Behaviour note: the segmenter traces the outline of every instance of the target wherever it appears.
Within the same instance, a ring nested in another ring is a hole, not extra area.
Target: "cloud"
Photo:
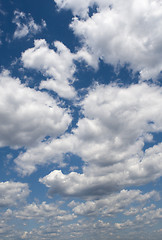
[[[136,214],[141,213],[151,210],[149,209],[154,209],[157,207],[153,204],[151,204],[151,205],[147,207],[142,207],[144,206],[140,207],[142,206],[135,207],[131,207],[130,209],[125,211],[124,214],[124,215],[129,216],[138,215]],[[159,196],[157,199],[158,200],[160,200]],[[158,196],[157,193],[156,195]]]
[[[51,239],[52,237],[60,235],[61,232],[62,234],[62,228],[65,223],[67,224],[73,220],[77,218],[77,216],[73,213],[69,213],[69,211],[64,210],[59,207],[57,203],[45,203],[47,202],[37,203],[33,202],[33,203],[25,205],[24,207],[17,210],[14,210],[12,215],[19,221],[19,219],[24,223],[29,225],[32,223],[33,228],[29,230],[20,235],[23,236],[23,239],[30,238],[34,239],[38,239],[38,235],[40,239]],[[35,224],[37,224],[37,228],[34,227]]]
[[[115,223],[115,227],[118,229],[128,228],[129,227],[133,225],[133,222],[129,220],[125,221],[127,222],[121,223]]]
[[[158,219],[162,219],[162,208],[157,208],[159,209],[151,209],[147,211],[146,210],[143,214],[139,215],[136,216],[136,221],[141,223],[141,222],[145,224],[151,224],[149,225],[154,224],[152,223],[158,220]]]
[[[92,8],[96,5],[101,7],[103,8],[107,6],[109,2],[106,0],[78,0],[77,2],[74,0],[54,0],[56,3],[59,9],[68,9],[72,10],[73,14],[76,15],[81,16],[83,18],[87,18],[89,15],[89,10],[90,6]]]
[[[0,207],[6,207],[13,206],[17,205],[17,204],[25,201],[27,196],[29,195],[29,189],[27,184],[26,183],[22,183],[18,182],[6,181],[8,182],[0,182]]]
[[[19,154],[19,156],[14,160],[16,164],[16,168],[19,173],[23,175],[29,175],[33,172],[37,170],[37,166],[40,165],[48,164],[53,163],[59,164],[59,166],[65,166],[65,163],[63,163],[64,150],[66,147],[66,152],[71,150],[72,145],[69,138],[68,140],[67,138],[67,142],[62,143],[62,137],[61,137],[57,139],[54,145],[53,142],[54,140],[47,141],[36,145],[38,146],[28,148],[28,150],[24,153]]]
[[[29,49],[22,53],[21,59],[25,68],[30,69],[34,69],[42,73],[48,79],[41,81],[39,88],[44,89],[51,90],[55,92],[61,97],[67,99],[75,99],[78,94],[73,86],[73,82],[77,80],[74,75],[77,71],[76,66],[76,62],[81,62],[83,61],[94,68],[98,67],[97,59],[89,53],[87,51],[84,47],[79,49],[73,54],[61,41],[56,41],[52,44],[52,48],[50,48],[45,39],[34,40],[34,47]]]
[[[15,11],[14,14],[15,17],[14,18],[12,22],[16,24],[16,29],[14,33],[14,37],[15,39],[19,39],[27,36],[34,35],[42,31],[42,29],[46,27],[46,23],[43,19],[41,25],[36,24],[34,21],[34,20],[30,14],[29,13],[27,17],[25,13],[19,11]]]
[[[130,231],[131,227],[137,230],[137,225],[139,229],[140,228],[144,228],[147,224],[151,227],[159,220],[162,218],[162,209],[160,208],[156,208],[155,210],[155,205],[153,204],[150,206],[139,209],[135,209],[138,210],[135,214],[139,213],[138,212],[141,214],[136,215],[134,219],[130,220],[129,219],[124,222],[120,223],[115,223],[114,226],[118,229],[122,229],[129,228]],[[134,210],[132,211],[134,212]],[[134,215],[134,213],[132,214]]]
[[[161,57],[162,51],[161,44],[162,38],[161,33],[162,21],[161,17],[162,11],[162,5],[160,0],[143,0],[142,3],[138,0],[128,1],[123,0],[119,2],[118,0],[100,1],[83,1],[79,4],[71,0],[65,1],[55,0],[59,8],[71,9],[74,15],[79,15],[79,18],[75,17],[70,25],[73,30],[75,35],[79,37],[80,40],[89,53],[96,58],[101,59],[107,64],[111,64],[116,68],[124,66],[126,64],[135,72],[139,72],[142,80],[153,78],[156,79],[162,70],[162,62]],[[97,7],[92,16],[87,16],[88,8],[96,5]]]
[[[71,121],[71,116],[62,108],[57,105],[58,103],[51,97],[47,94],[28,87],[21,83],[18,78],[13,78],[10,76],[8,71],[3,71],[0,75],[0,93],[1,97],[0,110],[0,129],[1,133],[0,138],[0,147],[9,146],[13,148],[27,147],[32,146],[41,141],[47,136],[56,137],[61,135],[68,127]]]
[[[36,45],[32,48],[25,51],[22,55],[22,59],[24,66],[24,67],[29,68],[35,69],[42,72],[45,76],[50,77],[50,78],[45,81],[42,81],[40,85],[40,89],[46,88],[44,89],[46,89],[55,91],[61,97],[70,99],[75,97],[76,93],[74,88],[72,86],[73,81],[75,80],[73,76],[75,72],[75,66],[73,62],[74,58],[74,56],[66,46],[62,43],[58,41],[57,40],[54,44],[55,49],[56,47],[56,51],[55,52],[52,48],[51,50],[48,45],[44,39],[40,39],[42,40],[35,40],[34,45]]]
[[[140,193],[142,192],[138,190],[122,190],[118,193],[115,193],[95,201],[88,201],[84,203],[79,204],[73,208],[73,210],[75,214],[91,216],[95,215],[98,216],[104,217],[109,216],[113,216],[118,213],[121,213],[133,203],[134,204],[142,204],[152,198],[158,197],[159,199],[159,195],[158,193],[154,191],[144,194]]]
[[[127,88],[114,85],[105,86],[100,85],[89,91],[87,96],[82,103],[84,117],[78,121],[78,127],[74,129],[72,134],[68,134],[61,138],[53,141],[48,145],[49,152],[42,150],[46,148],[45,144],[33,149],[21,156],[23,160],[27,163],[27,157],[30,152],[30,158],[34,158],[40,155],[44,160],[50,158],[55,158],[56,153],[63,157],[62,153],[71,152],[79,156],[84,162],[82,173],[72,172],[68,174],[64,174],[59,170],[55,170],[45,177],[39,180],[50,188],[50,195],[58,193],[69,196],[92,197],[101,196],[123,188],[124,186],[141,185],[153,181],[161,176],[162,172],[161,158],[162,154],[162,143],[154,145],[152,133],[162,131],[162,114],[160,114],[162,105],[162,92],[160,87],[143,83],[131,86]],[[143,148],[146,142],[151,142],[154,146],[144,151]],[[41,153],[39,152],[42,147]]]
[[[64,210],[60,210],[56,204],[48,204],[45,202],[40,203],[42,204],[38,204],[34,202],[31,204],[27,205],[21,210],[15,211],[14,213],[17,219],[18,218],[19,218],[23,220],[27,220],[36,219],[40,221],[40,222],[44,222],[47,219],[52,219],[58,217],[58,215],[60,215],[64,216],[66,213],[66,211]]]

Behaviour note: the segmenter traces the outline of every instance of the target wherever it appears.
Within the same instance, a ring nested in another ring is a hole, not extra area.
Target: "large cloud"
[[[143,0],[142,2],[138,0],[123,0],[119,1],[115,0],[103,1],[84,1],[77,5],[75,1],[70,0],[66,1],[62,1],[56,0],[56,2],[60,8],[67,8],[72,9],[74,15],[78,14],[82,17],[86,15],[88,11],[88,7],[93,6],[95,3],[98,7],[96,13],[86,19],[74,18],[71,26],[75,33],[81,40],[94,57],[103,59],[107,63],[116,66],[128,64],[132,68],[134,72],[139,71],[141,79],[148,79],[157,77],[162,69],[162,62],[161,58],[162,50],[161,45],[162,37],[161,33],[162,21],[161,14],[162,16],[162,5],[160,0]],[[105,3],[107,3],[107,7],[105,7]]]
[[[14,206],[26,200],[26,198],[29,194],[29,189],[27,184],[18,182],[6,181],[8,182],[1,182],[0,185],[0,207],[5,207]]]
[[[43,140],[47,136],[56,137],[65,132],[71,121],[71,116],[63,109],[58,106],[56,101],[51,97],[47,94],[25,86],[21,83],[19,79],[12,78],[7,71],[0,74],[0,94],[1,98],[0,107],[0,147],[9,146],[15,148],[32,146],[37,143]]]
[[[162,102],[162,91],[160,87],[143,83],[144,84],[133,85],[127,88],[114,85],[107,85],[109,86],[100,85],[90,90],[87,96],[82,102],[82,112],[84,117],[78,121],[77,128],[73,129],[72,134],[67,134],[58,139],[54,140],[49,143],[42,143],[36,147],[30,149],[25,153],[20,155],[16,160],[18,167],[21,165],[20,171],[27,171],[29,162],[34,168],[36,164],[50,162],[56,162],[65,156],[64,154],[70,152],[79,156],[84,162],[83,173],[72,172],[65,175],[60,170],[55,170],[40,180],[50,188],[50,194],[59,193],[71,196],[97,196],[106,194],[126,186],[143,184],[154,180],[160,177],[162,173],[161,157],[162,153],[162,143],[154,145],[152,133],[162,131],[162,116],[161,112]],[[143,152],[143,148],[146,142],[152,142],[153,146]]]

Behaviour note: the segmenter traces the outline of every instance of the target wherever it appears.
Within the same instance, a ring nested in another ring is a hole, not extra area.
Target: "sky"
[[[162,230],[162,127],[162,0],[33,0],[0,0],[0,240],[67,240],[71,239],[84,240],[143,240],[161,240]]]

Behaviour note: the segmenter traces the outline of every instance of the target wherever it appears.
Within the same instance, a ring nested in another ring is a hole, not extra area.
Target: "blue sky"
[[[161,202],[162,166],[162,89],[161,84],[162,58],[161,35],[162,21],[162,3],[158,0],[119,0],[7,0],[0,0],[0,157],[0,240],[18,240],[22,239],[39,240],[67,240],[71,239],[86,240],[111,239],[136,240],[134,239],[160,240],[162,231],[162,206]]]

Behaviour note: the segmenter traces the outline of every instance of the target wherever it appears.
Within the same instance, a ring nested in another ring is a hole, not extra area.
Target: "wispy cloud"
[[[22,38],[26,36],[31,36],[41,32],[44,27],[45,29],[46,25],[46,23],[43,19],[40,25],[35,23],[35,22],[31,15],[29,13],[27,17],[24,12],[16,11],[14,13],[15,16],[13,20],[13,23],[16,24],[16,29],[14,33],[14,37],[15,39],[18,38],[18,39]]]

